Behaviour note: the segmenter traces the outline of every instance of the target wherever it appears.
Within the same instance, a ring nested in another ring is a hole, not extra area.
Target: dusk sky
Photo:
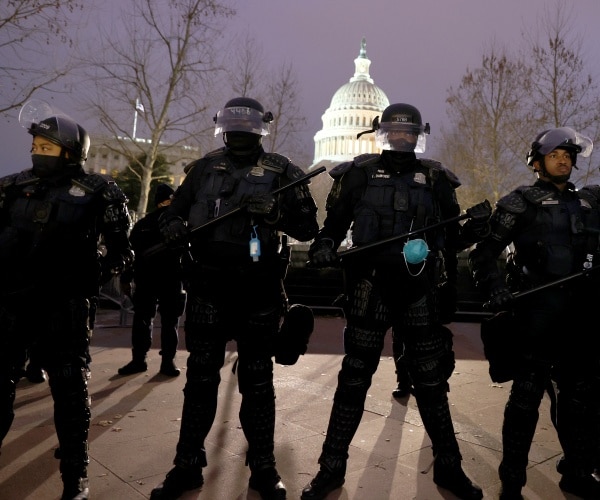
[[[482,55],[493,41],[514,51],[524,45],[521,36],[523,30],[534,27],[536,20],[543,15],[545,6],[555,7],[555,0],[372,0],[368,2],[353,0],[241,0],[229,2],[238,10],[236,18],[228,22],[228,29],[252,36],[262,48],[264,56],[272,68],[290,61],[298,78],[301,102],[308,126],[304,140],[312,158],[313,136],[322,127],[321,116],[328,107],[333,94],[352,77],[362,37],[366,38],[367,55],[371,61],[370,75],[392,102],[407,102],[419,108],[424,120],[432,124],[426,156],[433,151],[441,127],[447,121],[445,101],[449,87],[457,87],[467,68],[474,69],[480,65]],[[600,0],[571,0],[567,3],[574,6],[573,17],[574,32],[583,38],[583,57],[597,82],[600,77]],[[31,138],[16,120],[18,109],[10,120],[3,119],[0,126],[3,159],[0,165],[0,174],[4,175],[30,167],[29,149]],[[77,113],[66,106],[64,110],[77,120]],[[215,111],[224,104],[215,101]]]

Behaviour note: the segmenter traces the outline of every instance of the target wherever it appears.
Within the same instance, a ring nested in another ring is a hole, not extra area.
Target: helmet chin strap
[[[553,175],[549,174],[545,168],[545,165],[543,159],[540,162],[540,169],[534,169],[534,172],[542,176],[554,184],[563,184],[567,182],[570,178],[571,173],[564,175]],[[576,169],[575,165],[572,166]]]

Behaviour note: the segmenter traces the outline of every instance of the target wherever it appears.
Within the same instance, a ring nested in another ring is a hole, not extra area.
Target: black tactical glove
[[[334,248],[335,244],[333,240],[329,238],[324,238],[320,239],[316,239],[311,245],[308,252],[309,261],[308,263],[309,267],[319,268],[328,267],[335,267],[339,262],[338,256]]]
[[[465,211],[470,219],[466,224],[472,230],[474,234],[481,238],[485,237],[489,234],[490,230],[489,222],[488,221],[492,213],[492,208],[490,202],[486,199],[485,201],[475,205]]]
[[[246,201],[246,208],[248,212],[255,215],[268,216],[272,214],[275,210],[276,204],[276,200],[274,196],[268,194],[252,195]]]
[[[437,285],[439,308],[439,319],[442,324],[447,324],[452,322],[455,312],[456,314],[457,308],[458,294],[456,284],[450,281],[445,281]]]
[[[502,283],[498,283],[490,287],[490,298],[486,305],[492,312],[496,313],[501,311],[505,311],[509,310],[514,299],[513,295],[510,291],[507,286]]]
[[[159,219],[159,229],[163,237],[170,246],[175,247],[184,247],[188,244],[189,236],[189,230],[184,220],[180,217],[175,217],[167,219],[162,216]]]

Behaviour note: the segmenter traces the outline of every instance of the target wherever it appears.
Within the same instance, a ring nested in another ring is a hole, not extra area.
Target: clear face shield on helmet
[[[376,132],[376,145],[383,150],[407,152],[424,153],[426,148],[426,134],[429,134],[429,125],[420,125],[412,123],[400,122],[381,122]]]
[[[80,154],[84,161],[89,145],[89,138],[81,136],[83,131],[77,123],[59,110],[53,108],[44,101],[37,99],[31,99],[24,104],[19,113],[19,121],[20,125],[27,129],[30,134],[34,136],[42,136],[68,150],[73,154]]]
[[[573,129],[569,127],[561,127],[549,130],[536,141],[540,146],[536,149],[541,155],[545,155],[562,146],[569,148],[569,146],[576,151],[578,155],[585,157],[589,157],[593,149],[593,143],[591,139],[577,132]]]
[[[227,107],[217,112],[215,119],[215,136],[227,132],[245,132],[267,137],[270,131],[270,121],[272,117],[269,112],[270,117],[255,109],[243,106]]]
[[[19,114],[19,123],[35,138],[39,136],[61,147],[59,155],[32,153],[33,172],[39,177],[46,177],[61,174],[66,169],[70,169],[82,167],[86,160],[90,144],[90,140],[86,131],[73,120],[63,113],[53,108],[44,101],[37,99],[31,99],[23,105]]]

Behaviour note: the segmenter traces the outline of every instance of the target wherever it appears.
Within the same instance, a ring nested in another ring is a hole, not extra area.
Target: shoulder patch
[[[106,189],[104,190],[103,195],[104,199],[111,203],[115,202],[120,203],[127,203],[128,199],[122,189],[118,186],[116,182],[112,181],[106,185]]]
[[[80,176],[72,179],[73,184],[81,188],[88,193],[94,193],[100,191],[110,183],[114,183],[114,180],[109,176],[102,174],[90,174],[88,175]]]
[[[554,192],[551,190],[545,189],[539,186],[534,185],[522,189],[523,197],[528,201],[535,204],[540,204],[541,202],[554,196]]]
[[[16,183],[17,178],[20,174],[16,173],[18,174],[13,174],[0,178],[0,188],[6,188]]]
[[[334,167],[328,172],[331,177],[335,179],[340,177],[345,173],[350,170],[353,165],[353,162],[344,162]]]
[[[366,153],[358,156],[354,158],[354,164],[358,166],[359,167],[361,167],[375,163],[380,160],[380,156],[381,155],[377,154]]]
[[[420,158],[419,161],[422,165],[432,169],[443,170],[445,170],[441,163],[442,162],[440,162],[436,160],[425,158]]]
[[[183,170],[186,175],[202,160],[194,160],[186,165]]]
[[[506,195],[498,200],[496,206],[501,208],[509,212],[514,213],[524,213],[527,207],[527,203],[520,189],[517,189]]]
[[[429,168],[430,172],[430,176],[434,182],[441,174],[445,175],[448,180],[452,186],[455,189],[462,185],[456,174],[447,168],[442,165],[442,163],[436,160],[425,158],[418,159],[422,166]]]
[[[21,186],[28,185],[39,181],[39,178],[33,174],[33,169],[28,169],[16,175],[15,184]]]
[[[276,153],[264,153],[260,158],[257,165],[267,170],[274,171],[278,173],[283,173],[288,165],[291,163],[289,158],[280,154]]]
[[[288,179],[294,180],[300,178],[305,175],[305,172],[298,166],[293,163],[289,163],[286,170],[286,175]],[[310,179],[306,181],[308,182],[306,183],[310,183]]]

